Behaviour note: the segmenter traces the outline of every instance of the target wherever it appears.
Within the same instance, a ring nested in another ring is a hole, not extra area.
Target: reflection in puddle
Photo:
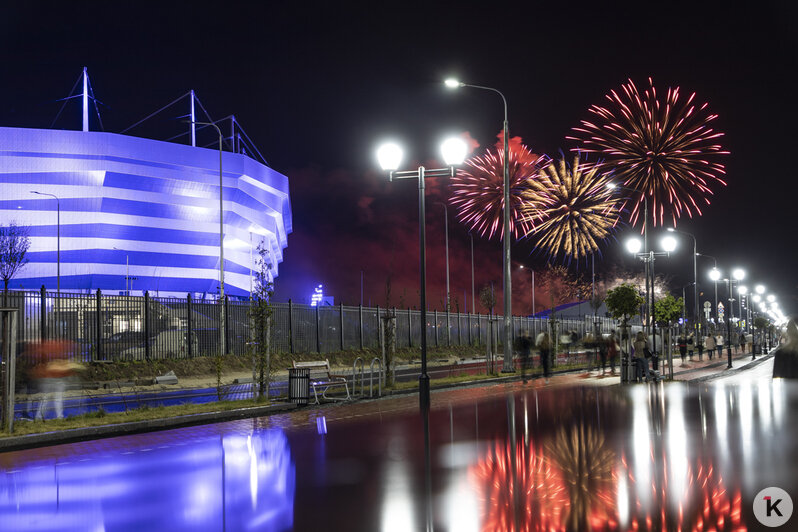
[[[246,434],[232,434],[212,436],[193,441],[188,445],[176,438],[171,442],[160,441],[158,446],[144,445],[121,452],[103,455],[75,454],[67,457],[28,463],[22,468],[0,472],[0,528],[13,531],[74,530],[234,530],[255,529],[278,530],[291,529],[293,517],[295,474],[287,439],[281,430],[268,430]]]

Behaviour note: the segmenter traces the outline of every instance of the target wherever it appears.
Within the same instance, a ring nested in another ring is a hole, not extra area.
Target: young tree
[[[270,358],[270,322],[273,310],[271,306],[271,299],[273,295],[273,285],[271,281],[271,270],[272,266],[268,248],[267,250],[261,242],[257,249],[258,256],[256,264],[256,273],[252,296],[252,302],[249,313],[252,330],[252,340],[249,345],[253,366],[253,380],[257,385],[258,397],[269,396],[269,389],[271,373]]]
[[[16,275],[28,262],[26,254],[30,246],[29,230],[28,227],[18,225],[13,221],[7,226],[0,226],[0,278],[4,282],[3,295],[3,305],[5,306],[7,302],[8,284]]]
[[[607,307],[613,318],[618,319],[622,319],[621,330],[622,328],[622,340],[625,336],[629,340],[628,329],[628,319],[633,316],[639,314],[640,308],[644,301],[637,288],[631,284],[624,283],[608,291],[605,301]],[[629,351],[627,346],[627,354]]]
[[[654,307],[654,314],[655,322],[665,329],[666,333],[665,345],[671,346],[671,325],[679,319],[682,314],[684,307],[684,299],[680,297],[676,299],[671,294],[667,294],[666,296],[656,301]],[[672,360],[670,347],[668,347],[667,352],[669,354],[668,361],[672,369]]]
[[[496,298],[492,285],[486,284],[480,289],[479,296],[479,300],[483,307],[492,315],[493,313],[496,302]]]

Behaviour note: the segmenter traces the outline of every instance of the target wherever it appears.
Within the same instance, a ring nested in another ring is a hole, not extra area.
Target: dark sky
[[[376,168],[373,151],[377,141],[389,135],[405,140],[409,154],[405,167],[435,162],[438,140],[446,132],[468,132],[483,148],[494,143],[502,122],[501,100],[484,91],[446,92],[440,81],[449,75],[502,90],[508,99],[511,134],[519,137],[537,153],[553,155],[574,146],[564,138],[605,94],[631,77],[640,85],[651,75],[658,87],[678,86],[710,104],[731,155],[726,158],[728,187],[720,188],[700,219],[680,219],[679,228],[697,235],[699,252],[714,255],[723,271],[741,265],[752,282],[762,282],[778,294],[787,312],[798,312],[798,254],[793,233],[796,190],[790,158],[795,147],[796,8],[793,4],[764,2],[735,6],[728,3],[659,4],[594,2],[440,3],[377,3],[348,8],[334,3],[256,2],[175,3],[23,3],[0,11],[0,125],[48,128],[83,66],[88,66],[106,130],[118,132],[193,88],[214,119],[234,113],[273,167],[290,178],[294,224],[277,284],[277,298],[305,301],[314,284],[323,283],[337,303],[359,304],[361,270],[365,279],[364,304],[384,304],[386,279],[392,274],[392,304],[418,305],[417,187],[410,181],[390,184]],[[434,203],[447,197],[446,180],[428,185],[428,277],[431,308],[442,308],[445,281],[442,208]],[[450,208],[451,286],[459,308],[470,295],[470,261],[467,230],[455,221]],[[475,238],[476,284],[501,283],[499,242]],[[692,279],[692,263],[684,251],[657,262],[658,269],[672,275],[675,290]],[[641,267],[621,253],[619,242],[609,241],[595,267],[599,274],[615,263],[632,269]],[[514,311],[529,311],[529,277],[516,269]],[[175,133],[178,110],[149,125],[148,136],[165,139]],[[512,248],[515,261],[542,268],[546,260],[524,242]],[[55,127],[79,129],[78,109],[69,107]],[[699,264],[699,280],[709,295],[708,260]]]

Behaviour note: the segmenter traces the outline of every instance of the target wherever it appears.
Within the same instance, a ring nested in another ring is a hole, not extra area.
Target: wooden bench
[[[319,404],[318,388],[322,388],[322,398],[329,400],[351,400],[347,380],[344,376],[332,374],[328,359],[321,361],[309,361],[303,362],[297,361],[293,361],[293,368],[298,369],[310,369],[309,384],[313,390],[316,404]],[[344,386],[346,393],[346,398],[339,398],[326,396],[330,388]]]

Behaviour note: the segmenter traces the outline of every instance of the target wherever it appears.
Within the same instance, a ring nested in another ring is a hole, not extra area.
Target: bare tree
[[[3,299],[3,305],[5,306],[7,300],[8,284],[23,267],[27,264],[28,260],[25,256],[30,246],[29,228],[25,226],[19,226],[14,222],[10,222],[9,226],[0,226],[0,278],[4,282]]]

